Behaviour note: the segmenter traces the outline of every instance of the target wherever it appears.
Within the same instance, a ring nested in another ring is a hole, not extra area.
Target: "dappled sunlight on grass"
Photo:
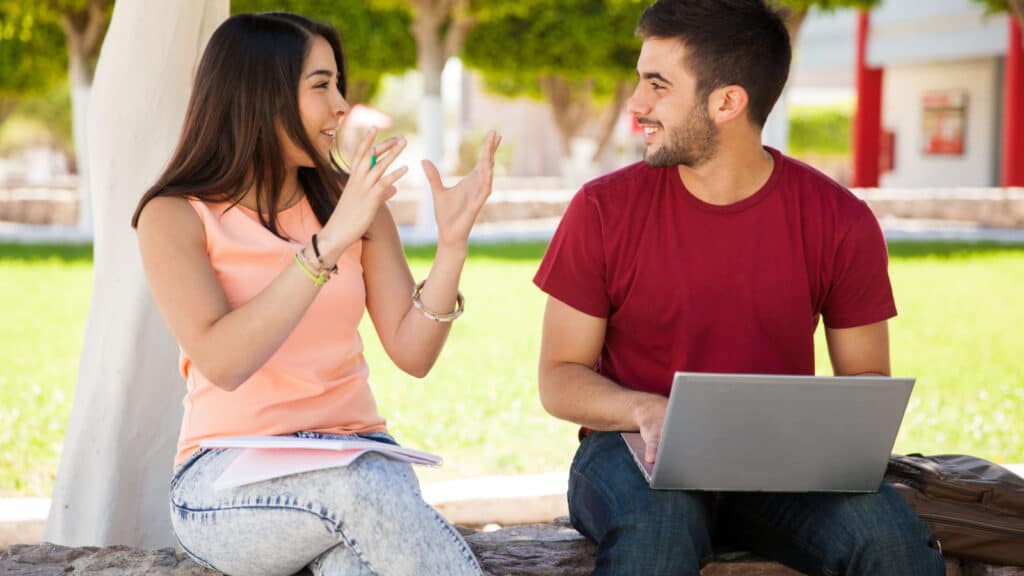
[[[1024,311],[1024,249],[985,245],[906,243],[891,247],[891,273],[899,314],[890,324],[893,375],[917,377],[917,383],[894,449],[899,452],[944,453],[970,453],[999,462],[1024,462]],[[816,349],[818,373],[830,373],[823,335],[819,331]]]
[[[507,257],[501,250],[474,247],[460,287],[467,300],[467,312],[456,321],[440,359],[428,377],[420,381],[399,372],[386,358],[367,319],[362,328],[372,380],[381,409],[400,442],[442,454],[446,460],[444,468],[417,470],[424,481],[472,475],[554,471],[566,469],[576,444],[575,426],[548,417],[539,404],[536,379],[544,295],[530,283],[543,250],[543,246],[532,249],[519,247]],[[413,253],[412,265],[415,278],[425,278],[432,251]]]
[[[446,458],[443,468],[418,470],[425,481],[484,474],[566,471],[576,445],[576,426],[550,418],[541,408],[535,387],[544,295],[530,282],[545,248],[542,244],[473,246],[461,287],[467,301],[467,313],[455,323],[447,346],[431,374],[421,381],[400,373],[386,358],[367,318],[361,328],[375,392],[393,433],[406,445],[439,453]],[[1024,335],[1024,248],[962,244],[896,244],[891,247],[891,271],[900,315],[891,324],[893,368],[895,374],[917,376],[918,382],[896,446],[897,452],[966,452],[1003,462],[1024,462],[1024,370],[1021,366]],[[0,495],[46,496],[50,492],[70,411],[92,280],[90,247],[0,247],[0,428]],[[425,278],[433,248],[409,249],[415,278]],[[829,373],[826,347],[820,333],[817,347],[818,373]]]
[[[0,246],[0,373],[0,494],[47,495],[50,491],[61,451],[75,387],[79,356],[92,283],[91,247]]]

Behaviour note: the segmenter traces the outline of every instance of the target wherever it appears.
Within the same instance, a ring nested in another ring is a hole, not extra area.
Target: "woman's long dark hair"
[[[203,201],[239,203],[249,189],[254,189],[260,223],[282,239],[277,226],[277,209],[285,176],[283,163],[284,149],[276,131],[279,124],[290,139],[313,160],[315,167],[299,167],[297,180],[321,225],[325,225],[340,197],[347,175],[333,159],[324,160],[306,135],[299,112],[298,92],[303,64],[316,36],[324,38],[332,47],[338,71],[338,88],[343,96],[346,92],[346,77],[341,43],[334,28],[291,13],[237,14],[220,25],[211,37],[199,64],[180,139],[170,162],[156,182],[142,197],[132,218],[132,226],[136,227],[142,210],[149,201],[159,196],[196,198]]]

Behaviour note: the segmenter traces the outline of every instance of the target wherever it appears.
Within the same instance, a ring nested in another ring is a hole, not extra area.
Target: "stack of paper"
[[[214,483],[214,490],[226,489],[270,479],[315,470],[348,465],[366,452],[375,452],[392,459],[423,465],[438,466],[442,463],[438,455],[366,439],[318,439],[289,436],[238,436],[212,439],[201,442],[201,448],[228,448],[241,449],[241,452]]]

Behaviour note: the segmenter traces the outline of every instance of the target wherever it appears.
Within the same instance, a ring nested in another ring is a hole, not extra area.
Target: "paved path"
[[[884,233],[889,241],[945,241],[968,242],[992,242],[1008,244],[1024,244],[1024,228],[985,228],[963,222],[931,220],[914,220],[886,218],[881,220]],[[476,225],[472,235],[472,241],[480,243],[533,242],[548,242],[559,222],[559,218],[522,221],[509,221]],[[0,243],[86,243],[91,241],[91,236],[72,227],[31,225],[0,222]],[[429,233],[412,228],[399,229],[403,242],[409,245],[433,244],[434,239]]]

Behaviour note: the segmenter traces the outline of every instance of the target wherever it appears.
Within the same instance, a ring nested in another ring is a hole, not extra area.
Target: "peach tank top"
[[[379,416],[368,382],[368,367],[363,355],[363,345],[357,329],[365,309],[365,288],[361,264],[361,241],[346,251],[338,263],[339,272],[322,288],[298,325],[265,365],[232,393],[217,387],[201,374],[182,350],[178,364],[187,388],[175,466],[181,464],[205,439],[237,435],[280,435],[304,431],[349,434],[386,431],[386,421]],[[294,255],[300,245],[277,237],[261,225],[255,212],[238,205],[225,211],[229,204],[209,204],[196,200],[189,200],[204,225],[208,256],[233,310],[259,294],[286,266],[295,266]],[[278,227],[283,236],[305,244],[321,227],[306,199],[279,214]]]

